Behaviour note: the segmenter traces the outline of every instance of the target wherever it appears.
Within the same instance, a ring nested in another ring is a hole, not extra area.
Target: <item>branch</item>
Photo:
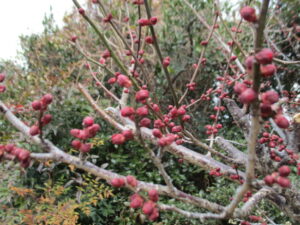
[[[100,168],[92,163],[87,161],[83,161],[78,157],[73,156],[64,152],[53,144],[53,143],[46,139],[44,141],[45,144],[42,143],[41,139],[37,136],[32,137],[29,133],[29,128],[21,121],[0,101],[0,112],[3,113],[5,118],[16,128],[34,143],[40,146],[50,152],[46,154],[36,153],[32,153],[32,158],[40,161],[47,160],[51,160],[65,163],[69,165],[74,165],[76,168],[81,169],[105,180],[109,183],[113,178],[121,178],[125,179],[125,177],[116,173]],[[160,195],[164,195],[175,198],[181,201],[193,204],[200,207],[207,209],[214,212],[220,212],[224,209],[222,206],[204,199],[196,197],[178,190],[175,194],[170,192],[169,188],[167,186],[139,181],[137,186],[135,189],[136,191],[141,190],[147,191],[151,189],[156,189]],[[126,183],[126,187],[132,190],[132,187],[127,184]]]

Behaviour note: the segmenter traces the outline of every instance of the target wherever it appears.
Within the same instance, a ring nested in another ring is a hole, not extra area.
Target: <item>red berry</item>
[[[180,126],[174,126],[172,129],[172,133],[177,133],[182,131],[182,127]]]
[[[137,185],[137,181],[135,177],[130,175],[129,174],[126,178],[127,183],[131,186],[134,187],[138,186]]]
[[[130,201],[131,199],[130,203],[130,207],[135,209],[143,207],[142,206],[144,201],[140,195],[136,194],[135,193],[132,197],[131,195]]]
[[[126,130],[122,131],[122,136],[123,134],[127,142],[127,140],[132,140],[134,137],[132,130]]]
[[[151,120],[148,118],[142,118],[144,119],[140,120],[139,125],[141,127],[148,127],[148,129],[151,125]]]
[[[147,106],[141,106],[143,107],[139,107],[136,111],[136,112],[139,116],[143,117],[148,115],[148,110]]]
[[[141,26],[147,26],[151,25],[151,21],[147,19],[141,18],[143,19],[139,19],[138,22],[138,24]]]
[[[253,65],[255,58],[254,56],[248,56],[245,61],[246,68],[250,71],[252,70]]]
[[[43,96],[41,100],[44,104],[48,105],[52,102],[53,98],[54,97],[50,94],[47,94]]]
[[[170,57],[167,57],[163,59],[163,65],[164,67],[168,67],[170,63]]]
[[[79,150],[84,153],[88,153],[90,150],[92,146],[90,143],[84,143],[83,145],[82,143]]]
[[[112,134],[111,140],[113,144],[120,145],[125,143],[126,139],[124,135],[122,134],[114,134],[113,136]]]
[[[148,191],[148,193],[149,199],[155,202],[157,202],[159,197],[158,194],[158,193],[156,189],[152,189]]]
[[[140,90],[136,93],[135,98],[137,102],[142,102],[148,98],[149,97],[149,93],[148,90],[141,89],[143,90]]]
[[[127,106],[127,107],[122,108],[121,111],[121,115],[124,117],[129,117],[133,115],[134,115],[135,111],[134,108],[130,107]]]
[[[247,85],[243,83],[236,82],[235,87],[234,85],[234,90],[237,94],[241,94],[243,92],[247,89]]]
[[[40,133],[40,130],[38,126],[34,125],[30,127],[29,134],[32,136],[34,136]]]
[[[249,104],[255,100],[257,96],[256,92],[251,88],[248,88],[242,92],[239,97],[240,102],[244,104]]]
[[[276,71],[276,66],[273,64],[269,64],[265,65],[261,65],[260,68],[261,75],[264,77],[269,77],[273,75],[274,75],[274,74]]]
[[[274,54],[272,50],[268,48],[265,48],[263,49],[255,55],[255,57],[258,62],[258,63],[263,64],[270,64],[272,62]]]
[[[123,178],[113,178],[111,181],[111,185],[114,187],[118,188],[124,186],[125,184],[125,182]]]
[[[0,82],[3,82],[5,80],[5,76],[6,77],[4,73],[0,73]]]
[[[155,129],[152,130],[153,137],[154,136],[158,138],[161,138],[163,136],[161,131],[160,130],[155,128]]]
[[[75,35],[71,37],[71,41],[73,42],[77,42],[76,41],[78,37]]]
[[[30,152],[28,150],[22,149],[21,149],[17,156],[18,160],[23,161],[25,161],[29,159],[30,157]]]
[[[281,166],[278,170],[280,176],[285,177],[289,176],[289,175],[291,171],[291,170],[288,166],[284,165],[285,166]]]
[[[159,212],[157,208],[154,208],[153,211],[149,217],[150,222],[151,221],[155,221],[159,216]]]
[[[78,129],[71,129],[70,132],[70,134],[74,137],[78,138],[80,133],[80,130]]]
[[[78,11],[81,15],[84,15],[85,14],[85,10],[83,8],[79,8]]]
[[[36,100],[34,101],[33,101],[31,105],[34,110],[40,110],[42,107],[42,103],[40,101]]]
[[[84,118],[83,121],[83,125],[86,127],[92,126],[94,123],[94,119],[92,117],[88,116]]]
[[[252,22],[253,23],[257,21],[256,12],[255,14],[255,9],[249,6],[247,6],[243,7],[240,11],[241,17],[245,20],[249,22]]]
[[[130,199],[130,207],[134,209],[140,208],[142,207],[144,202],[143,198],[139,195],[137,194],[135,194],[131,196]]]
[[[275,122],[278,126],[279,127],[283,129],[285,129],[289,127],[289,121],[282,115],[280,114],[276,116],[274,122],[275,120]]]
[[[150,20],[151,25],[155,25],[156,24],[158,20],[157,17],[151,17]]]
[[[149,215],[153,212],[155,205],[156,204],[152,201],[147,201],[143,206],[142,210],[144,214]]]
[[[79,150],[80,148],[82,143],[78,140],[73,140],[71,143],[72,147],[75,149]]]
[[[110,84],[114,84],[115,83],[117,79],[114,77],[111,78],[107,81],[109,85]]]
[[[43,126],[49,124],[50,123],[52,119],[52,115],[51,114],[47,114],[43,116],[41,120],[41,121],[43,125]]]
[[[6,86],[4,85],[0,85],[0,93],[1,93],[5,92],[6,88]]]
[[[271,186],[273,183],[274,185],[275,179],[272,175],[268,175],[264,178],[264,182],[267,183],[265,184]]]
[[[281,187],[285,188],[289,188],[291,185],[291,183],[289,179],[288,178],[279,176],[276,181],[278,185],[279,184]]]
[[[262,97],[262,102],[266,104],[271,104],[275,103],[279,100],[279,96],[277,92],[272,90],[271,90],[269,91],[268,91],[262,94],[261,99]]]
[[[153,38],[151,37],[153,36],[146,36],[145,38],[145,42],[149,44],[153,44],[154,42]]]
[[[132,86],[132,83],[128,77],[124,75],[120,74],[117,79],[118,84],[122,87],[124,87],[128,88]]]

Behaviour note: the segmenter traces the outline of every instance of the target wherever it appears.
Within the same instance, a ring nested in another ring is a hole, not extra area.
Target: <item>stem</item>
[[[163,65],[163,59],[161,51],[159,47],[157,39],[154,28],[151,24],[149,27],[151,32],[151,34],[153,38],[154,43],[153,43],[157,54],[159,58],[160,63],[163,69],[165,75],[167,79],[169,86],[170,89],[172,94],[173,100],[175,106],[178,107],[178,102],[176,94],[174,89],[172,83],[168,69],[164,66]],[[148,2],[148,0],[144,0],[144,2],[146,9],[148,19],[149,19],[153,16],[151,16],[151,11]]]

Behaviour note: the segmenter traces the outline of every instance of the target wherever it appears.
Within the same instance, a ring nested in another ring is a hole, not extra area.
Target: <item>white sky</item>
[[[55,20],[58,25],[62,25],[62,19],[66,11],[70,11],[73,6],[72,0],[0,0],[1,4],[0,21],[0,58],[5,59],[13,59],[17,54],[17,50],[21,50],[20,49],[19,35],[23,34],[27,34],[41,32],[43,29],[42,22],[45,14],[49,14],[51,5]],[[85,0],[78,0],[81,4],[85,2]]]

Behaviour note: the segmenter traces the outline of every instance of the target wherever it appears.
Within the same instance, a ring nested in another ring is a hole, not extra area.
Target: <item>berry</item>
[[[134,108],[130,107],[125,107],[121,109],[121,115],[124,117],[129,117],[133,115],[134,115],[135,111]]]
[[[281,166],[278,170],[280,176],[285,177],[289,176],[289,175],[291,171],[291,169],[287,166]]]
[[[5,76],[6,77],[4,73],[0,73],[0,82],[3,82],[5,80]]]
[[[123,178],[113,178],[111,181],[111,185],[114,187],[119,188],[125,185],[125,182]]]
[[[150,20],[151,25],[155,25],[156,24],[158,20],[157,17],[151,17]]]
[[[163,136],[161,131],[158,129],[156,128],[152,130],[153,137],[154,136],[158,138],[161,138]]]
[[[43,125],[43,126],[49,124],[50,123],[52,119],[52,115],[51,114],[47,114],[43,116],[41,120],[41,121]]]
[[[143,207],[142,206],[144,201],[140,195],[136,194],[135,194],[131,196],[130,201],[131,199],[130,203],[130,207],[135,209]]]
[[[71,41],[73,42],[77,42],[76,41],[78,37],[75,35],[71,37]]]
[[[254,56],[248,56],[245,61],[246,68],[250,71],[252,70],[253,65],[255,58]]]
[[[289,188],[291,185],[291,183],[289,179],[288,178],[279,176],[276,181],[278,185],[279,185],[284,188]]]
[[[120,145],[124,144],[126,140],[125,136],[122,134],[114,134],[113,136],[112,134],[111,140],[113,144]]]
[[[272,90],[268,91],[262,94],[261,98],[263,103],[268,104],[273,104],[275,103],[279,100],[279,96],[277,92]]]
[[[142,117],[145,116],[149,115],[148,114],[148,110],[147,106],[141,106],[143,107],[139,107],[136,111],[137,114]]]
[[[143,19],[139,19],[138,22],[138,24],[141,26],[147,26],[151,25],[151,21],[147,19],[141,18]]]
[[[32,136],[34,136],[40,133],[40,130],[38,126],[34,125],[30,127],[29,134]]]
[[[261,75],[264,77],[269,77],[273,75],[274,75],[274,74],[276,71],[276,66],[273,64],[269,64],[265,65],[261,65],[260,68]]]
[[[157,202],[159,197],[158,194],[158,193],[156,189],[152,189],[148,191],[148,193],[149,199],[155,202]]]
[[[36,100],[34,101],[33,101],[31,105],[34,110],[40,110],[42,107],[42,103],[40,101]]]
[[[145,38],[145,42],[149,44],[153,44],[154,42],[153,38],[151,37],[153,36],[146,36]]]
[[[52,101],[53,100],[53,96],[51,94],[47,94],[43,96],[41,100],[45,105],[49,105]]]
[[[249,6],[247,6],[243,7],[240,11],[241,17],[245,20],[249,22],[252,22],[253,23],[257,21],[256,12],[255,14],[255,9]]]
[[[127,140],[132,140],[134,137],[132,130],[126,130],[122,131],[122,136],[123,134],[127,142]]]
[[[267,183],[265,184],[271,186],[273,183],[274,185],[275,179],[272,175],[268,175],[264,178],[264,182]]]
[[[130,175],[126,177],[126,180],[129,185],[133,187],[136,187],[137,185],[137,181],[135,177]]]
[[[72,147],[75,149],[79,150],[80,148],[82,143],[78,140],[73,140],[71,143]]]
[[[149,215],[153,212],[155,205],[156,204],[152,201],[147,201],[143,206],[142,210],[144,214]]]
[[[120,74],[117,78],[117,80],[118,84],[122,87],[124,87],[128,88],[132,86],[132,83],[128,77],[124,75]]]
[[[280,114],[276,116],[274,122],[275,120],[275,122],[278,126],[279,127],[283,129],[285,129],[289,127],[289,121],[282,115]]]
[[[92,126],[94,123],[94,119],[92,117],[88,116],[84,118],[83,121],[83,125],[86,127]]]
[[[23,161],[25,161],[29,159],[30,157],[30,153],[29,151],[24,149],[20,149],[19,153],[17,155],[18,160]]]
[[[0,85],[0,93],[1,93],[5,92],[6,88],[6,86],[2,85]]]
[[[81,15],[84,15],[85,14],[85,10],[83,8],[79,8],[78,11]]]
[[[255,55],[256,59],[259,62],[257,63],[264,64],[270,64],[272,62],[274,54],[272,50],[268,48],[265,48],[263,49]]]
[[[234,85],[234,90],[237,94],[241,94],[243,92],[247,89],[247,85],[243,83],[236,82],[235,87]]]
[[[90,150],[92,146],[90,143],[84,143],[83,145],[82,143],[79,150],[84,153],[88,153]]]
[[[256,92],[251,88],[248,88],[242,92],[239,97],[240,102],[244,104],[249,104],[255,100],[257,96]]]
[[[155,221],[159,216],[159,212],[157,208],[154,208],[153,211],[149,217],[150,222],[151,221]]]
[[[142,127],[148,127],[148,129],[151,125],[151,120],[148,118],[144,118],[139,122],[139,126]]]
[[[136,93],[135,98],[137,102],[142,102],[148,98],[149,96],[149,91],[147,90],[141,89],[143,90],[140,90]]]

